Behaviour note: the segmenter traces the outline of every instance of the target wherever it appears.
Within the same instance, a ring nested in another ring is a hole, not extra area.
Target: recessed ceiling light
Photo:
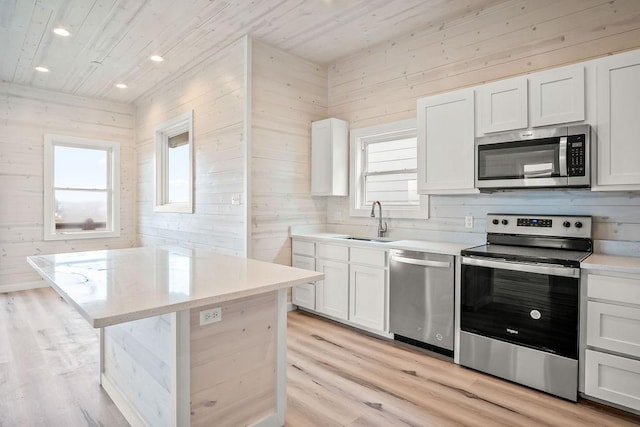
[[[47,68],[42,66],[39,66],[35,67],[35,70],[41,72],[45,73],[51,71]]]
[[[149,58],[153,61],[156,62],[160,62],[164,61],[164,58],[158,55],[153,55]]]
[[[122,89],[126,89],[128,86],[126,84],[122,83],[119,83],[115,85],[117,88]]]
[[[66,37],[70,36],[71,33],[67,30],[63,28],[56,28],[52,31],[56,34],[60,36]]]

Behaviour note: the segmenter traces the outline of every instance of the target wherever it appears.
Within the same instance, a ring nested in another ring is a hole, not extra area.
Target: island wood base
[[[284,426],[286,402],[286,289],[275,291],[213,305],[190,309],[106,327],[101,329],[101,384],[132,426],[235,426],[239,425]],[[222,307],[222,318],[219,322],[201,326],[199,312],[214,307]]]

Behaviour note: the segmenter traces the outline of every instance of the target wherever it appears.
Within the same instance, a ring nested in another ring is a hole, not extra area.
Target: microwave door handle
[[[561,137],[559,143],[559,173],[562,178],[568,176],[567,157],[567,137]]]

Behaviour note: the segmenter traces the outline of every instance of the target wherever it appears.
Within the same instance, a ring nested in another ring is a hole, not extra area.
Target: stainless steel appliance
[[[462,251],[460,326],[460,364],[571,400],[577,401],[578,379],[578,349],[580,262],[592,253],[591,216],[544,216],[489,214],[487,218],[487,244]]]
[[[482,191],[491,191],[508,189],[566,187],[587,188],[591,186],[590,159],[590,128],[587,124],[578,126],[548,128],[496,134],[476,139],[475,150],[476,171],[475,184]]]
[[[404,250],[391,250],[390,263],[390,329],[396,340],[434,350],[449,356],[453,356],[454,324],[454,256],[435,254]]]

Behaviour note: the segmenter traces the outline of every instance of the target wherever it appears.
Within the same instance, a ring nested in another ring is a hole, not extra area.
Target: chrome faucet
[[[375,219],[375,205],[377,204],[379,208],[379,222],[378,226],[377,237],[384,237],[384,235],[387,231],[387,223],[385,222],[383,226],[382,217],[382,211],[381,202],[376,200],[372,204],[372,208],[370,216]]]

